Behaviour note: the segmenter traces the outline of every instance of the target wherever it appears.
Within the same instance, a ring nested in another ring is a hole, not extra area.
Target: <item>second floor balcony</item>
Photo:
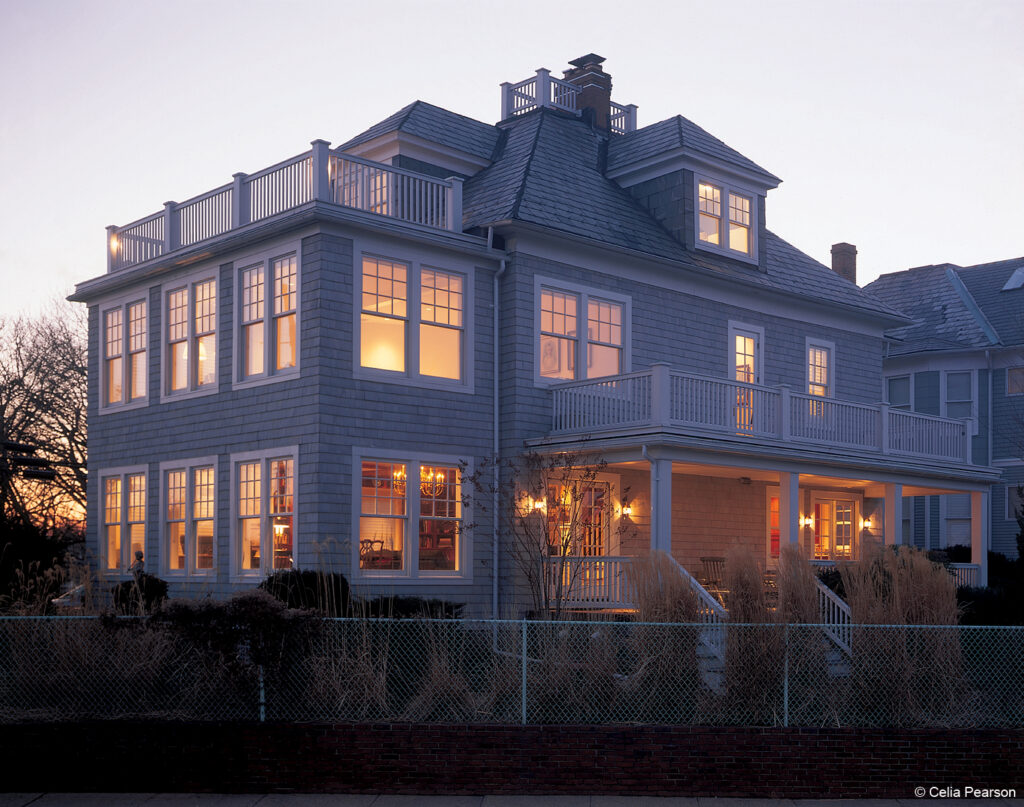
[[[267,221],[313,202],[324,202],[433,229],[462,232],[462,178],[439,179],[330,149],[330,143],[316,139],[308,151],[252,174],[235,174],[232,182],[182,202],[166,202],[162,210],[126,225],[108,227],[108,272],[121,270],[217,239],[247,225]]]
[[[787,387],[768,387],[674,371],[667,364],[655,364],[648,370],[604,378],[554,385],[552,435],[576,435],[603,436],[618,432],[643,429],[681,432],[701,436],[717,436],[763,443],[785,443],[871,455],[886,455],[971,465],[969,422],[900,410],[884,404],[869,405],[796,392]]]

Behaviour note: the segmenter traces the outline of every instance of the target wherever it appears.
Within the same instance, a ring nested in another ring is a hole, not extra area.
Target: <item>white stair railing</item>
[[[819,615],[827,637],[848,656],[851,654],[852,624],[850,606],[819,579],[815,577],[818,595]]]
[[[549,603],[560,599],[563,606],[582,608],[632,608],[632,599],[624,569],[631,561],[630,557],[607,556],[569,556],[543,558],[542,562],[547,566],[544,577],[548,590]]]
[[[673,565],[688,584],[692,592],[696,595],[698,603],[698,622],[707,626],[703,632],[702,637],[707,645],[718,659],[724,661],[725,655],[725,624],[728,619],[728,612],[696,579],[670,555],[668,555]]]

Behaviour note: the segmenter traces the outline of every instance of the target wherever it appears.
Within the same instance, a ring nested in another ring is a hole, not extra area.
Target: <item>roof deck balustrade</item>
[[[108,272],[125,269],[216,238],[239,228],[279,216],[314,201],[333,204],[436,229],[462,232],[462,179],[457,177],[439,179],[330,149],[328,142],[316,139],[310,150],[253,174],[235,174],[232,182],[180,203],[166,202],[163,210],[126,225],[108,227]]]
[[[552,77],[549,70],[542,68],[537,70],[535,75],[516,83],[504,82],[501,86],[501,119],[505,120],[519,116],[541,107],[559,109],[579,115],[578,100],[581,88],[570,82]],[[613,134],[622,134],[636,130],[637,105],[623,105],[610,101],[609,128]]]
[[[849,449],[867,453],[952,461],[971,465],[968,422],[893,409],[884,404],[868,405],[794,392],[787,387],[767,387],[679,372],[663,364],[655,364],[647,371],[554,385],[552,435],[585,434],[591,435],[646,427],[704,435],[725,435],[753,440],[803,443],[830,449]]]

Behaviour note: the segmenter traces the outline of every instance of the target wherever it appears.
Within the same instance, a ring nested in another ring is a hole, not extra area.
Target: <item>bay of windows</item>
[[[102,405],[106,407],[136,402],[146,397],[148,381],[147,366],[147,322],[146,301],[140,300],[103,311],[103,380]]]
[[[136,552],[145,552],[146,496],[146,476],[144,470],[102,477],[103,549],[103,567],[106,571],[125,572],[130,569]]]
[[[167,392],[171,394],[194,390],[215,388],[217,380],[216,345],[216,293],[217,285],[215,279],[205,279],[171,291],[166,296]]]
[[[163,469],[164,491],[164,554],[163,563],[168,574],[181,575],[212,573],[214,569],[216,494],[216,465],[203,463]]]
[[[465,280],[463,275],[436,268],[414,267],[404,262],[365,255],[362,260],[360,332],[360,367],[427,379],[463,381],[465,358]]]
[[[697,233],[700,244],[750,257],[753,253],[753,223],[754,201],[751,195],[739,193],[722,184],[698,180],[697,193]]]
[[[260,457],[235,463],[236,565],[243,575],[274,572],[293,568],[295,564],[294,524],[295,512],[295,461],[293,456]]]
[[[240,373],[241,380],[270,377],[294,370],[297,366],[297,257],[295,253],[246,266],[240,270]]]
[[[461,526],[462,522],[461,473],[457,465],[364,459],[360,461],[359,548],[359,569],[368,574],[399,574],[415,576],[419,573],[434,574],[457,573],[461,571]],[[416,539],[411,545],[408,539],[410,514],[415,517]]]
[[[602,299],[585,293],[571,292],[541,285],[539,292],[539,374],[542,378],[571,380],[578,378],[595,378],[623,373],[623,360],[625,329],[625,303]],[[581,330],[579,320],[585,310],[587,319],[585,332]],[[585,356],[584,364],[579,361],[580,355]]]

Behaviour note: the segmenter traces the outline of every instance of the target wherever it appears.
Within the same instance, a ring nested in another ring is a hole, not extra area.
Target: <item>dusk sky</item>
[[[497,2],[449,0],[362,3],[252,0],[108,1],[0,0],[0,317],[32,310],[105,270],[105,225],[124,224],[230,181],[233,172],[253,172],[305,150],[316,137],[338,144],[417,98],[490,123],[499,119],[499,83],[523,79],[542,66],[560,77],[569,60],[589,52],[601,54],[614,83],[613,100],[637,104],[640,127],[681,113],[784,180],[767,198],[769,228],[825,264],[833,241],[856,243],[862,284],[882,273],[930,263],[972,264],[1024,255],[1024,0],[779,1],[729,2]]]

